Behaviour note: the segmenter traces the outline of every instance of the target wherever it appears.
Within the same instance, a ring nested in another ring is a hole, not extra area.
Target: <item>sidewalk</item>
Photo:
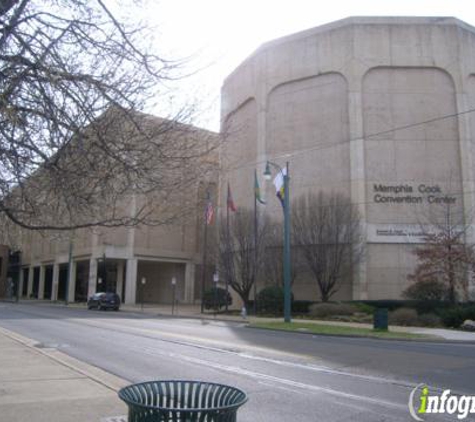
[[[121,422],[127,420],[116,416],[127,415],[126,405],[117,397],[117,390],[129,383],[94,367],[79,361],[53,349],[42,348],[35,342],[0,327],[0,416],[1,421],[18,422],[30,421],[41,422]]]

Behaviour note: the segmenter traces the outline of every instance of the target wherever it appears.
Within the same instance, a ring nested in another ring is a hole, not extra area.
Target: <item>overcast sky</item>
[[[188,94],[202,99],[203,114],[200,119],[200,125],[215,130],[219,130],[219,96],[222,83],[227,75],[264,42],[283,36],[351,16],[453,16],[475,26],[475,2],[467,0],[294,0],[152,0],[144,11],[148,19],[152,19],[156,27],[158,48],[175,57],[192,57],[189,69],[202,68],[200,72],[191,79],[179,84]]]

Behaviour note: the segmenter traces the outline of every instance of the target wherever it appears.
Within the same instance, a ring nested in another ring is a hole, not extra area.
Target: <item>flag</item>
[[[230,210],[234,212],[236,212],[236,207],[233,200],[231,192],[231,190],[229,182],[228,183],[227,202],[227,206],[228,210]]]
[[[287,172],[286,168],[283,168],[281,172],[278,173],[273,182],[276,189],[276,194],[280,201],[281,201],[282,207],[284,207],[284,179],[284,175],[285,177]]]
[[[257,172],[255,169],[255,185],[254,189],[255,193],[255,197],[258,202],[262,204],[266,204],[266,203],[262,198],[261,196],[260,189],[257,176]]]
[[[207,193],[207,201],[205,213],[205,219],[206,225],[211,225],[213,221],[214,213],[213,204],[212,206],[211,197],[209,191]]]

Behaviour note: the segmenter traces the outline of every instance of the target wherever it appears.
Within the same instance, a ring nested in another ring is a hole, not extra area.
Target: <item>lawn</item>
[[[313,323],[291,322],[292,323],[278,322],[256,322],[249,325],[253,328],[258,328],[296,332],[303,332],[308,333],[341,336],[354,336],[387,339],[418,339],[422,340],[426,339],[436,339],[437,337],[428,335],[411,333],[384,331],[379,331],[368,328],[349,327],[345,326],[329,325]]]

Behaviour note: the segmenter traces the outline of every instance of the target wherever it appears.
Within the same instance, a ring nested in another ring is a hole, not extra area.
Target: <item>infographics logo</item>
[[[463,420],[470,414],[475,414],[475,396],[457,395],[451,394],[451,390],[448,389],[438,394],[430,394],[429,387],[424,384],[418,384],[411,392],[408,405],[410,414],[415,421],[425,421],[424,417],[428,414],[444,414],[455,415],[458,420]]]

